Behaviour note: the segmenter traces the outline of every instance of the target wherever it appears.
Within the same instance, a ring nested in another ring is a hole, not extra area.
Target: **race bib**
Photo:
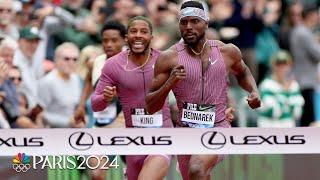
[[[181,122],[185,125],[186,125],[190,127],[206,128],[210,128],[214,127],[215,119],[215,105],[202,105],[191,103],[184,103],[182,113],[182,117]]]
[[[112,122],[117,116],[117,110],[116,103],[113,103],[108,106],[107,107],[107,108],[102,111],[98,112],[94,112],[93,115],[94,118],[96,119],[97,123],[102,124],[108,124]]]
[[[133,109],[132,110],[131,118],[132,120],[132,124],[134,127],[143,128],[157,128],[162,127],[163,123],[163,119],[161,111],[151,115],[149,114],[148,114],[145,108],[135,108]]]

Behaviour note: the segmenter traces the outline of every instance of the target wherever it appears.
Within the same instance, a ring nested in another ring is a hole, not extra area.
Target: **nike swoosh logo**
[[[199,111],[202,111],[207,110],[215,107],[213,106],[205,107],[199,106]]]
[[[210,57],[209,56],[209,60],[212,66],[213,65],[217,62],[217,59],[216,59],[212,62]]]

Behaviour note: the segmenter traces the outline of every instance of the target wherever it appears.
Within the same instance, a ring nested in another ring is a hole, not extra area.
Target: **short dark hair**
[[[302,14],[303,19],[305,19],[311,12],[315,12],[316,11],[317,12],[318,11],[318,7],[315,5],[307,5],[309,6],[305,6],[303,9]]]
[[[197,1],[188,1],[184,2],[181,6],[180,10],[181,10],[185,8],[190,7],[198,8],[204,10],[204,8],[202,4],[203,3],[201,3]]]
[[[121,37],[124,38],[125,38],[126,30],[125,26],[121,23],[117,21],[113,20],[109,20],[111,21],[106,21],[103,26],[101,30],[101,35],[103,35],[104,31],[109,30],[118,30],[120,34]]]
[[[127,29],[127,33],[129,29],[134,21],[139,20],[145,21],[148,25],[151,33],[151,35],[153,31],[153,27],[151,21],[147,18],[143,16],[136,16],[132,18],[131,18],[128,23]]]

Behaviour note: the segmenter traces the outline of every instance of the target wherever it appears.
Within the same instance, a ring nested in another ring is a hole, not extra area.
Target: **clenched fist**
[[[115,86],[109,87],[111,86],[106,86],[103,91],[103,93],[104,101],[108,102],[112,101],[113,98],[117,95],[116,88]]]
[[[260,96],[258,92],[256,92],[254,91],[250,93],[247,99],[248,105],[253,109],[255,109],[261,106],[261,101]]]
[[[178,65],[174,67],[171,71],[170,77],[169,78],[167,82],[171,87],[178,83],[180,81],[184,79],[185,79],[186,75],[186,72],[183,65]]]

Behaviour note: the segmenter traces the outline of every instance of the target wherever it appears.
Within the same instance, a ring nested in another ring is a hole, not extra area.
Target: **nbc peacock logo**
[[[31,163],[30,156],[29,156],[24,153],[18,153],[17,155],[13,157],[12,161],[13,165],[13,169],[17,172],[26,172],[30,169],[31,165],[30,165]]]

